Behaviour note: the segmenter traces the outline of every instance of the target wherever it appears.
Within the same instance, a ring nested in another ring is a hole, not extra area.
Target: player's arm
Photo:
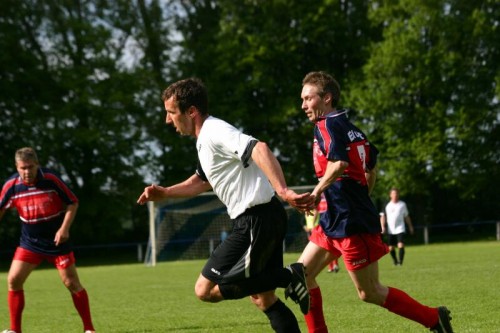
[[[311,198],[309,193],[298,194],[292,190],[288,189],[287,186],[281,165],[269,148],[266,143],[258,141],[252,149],[251,157],[254,162],[264,173],[270,182],[273,188],[280,197],[294,207],[300,210],[305,210],[309,211],[313,204],[313,198]]]
[[[74,219],[75,218],[78,207],[78,203],[76,202],[71,204],[67,205],[66,210],[64,217],[63,223],[62,224],[58,231],[56,232],[54,240],[56,246],[67,241],[68,240],[70,236],[69,231]]]
[[[385,213],[381,212],[383,213],[380,213],[380,219],[381,229],[381,233],[384,234],[386,229],[385,227],[386,225],[386,218]]]
[[[375,185],[376,179],[377,171],[376,167],[372,168],[372,169],[365,172],[365,176],[367,181],[368,191],[369,196],[372,192]]]
[[[346,168],[347,168],[349,164],[347,161],[337,160],[328,160],[327,165],[325,173],[321,179],[316,186],[311,194],[315,197],[316,203],[320,202],[321,195],[329,186],[335,182],[337,178],[341,176]]]
[[[172,198],[191,197],[207,191],[211,189],[211,184],[207,181],[205,181],[196,173],[184,181],[180,183],[168,187],[164,187],[157,185],[153,184],[145,188],[143,193],[140,196],[137,201],[138,204],[144,204],[148,201],[160,201],[168,198]]]
[[[413,225],[411,219],[409,215],[408,215],[404,217],[405,222],[407,225],[409,229],[410,234],[414,235],[414,230]]]

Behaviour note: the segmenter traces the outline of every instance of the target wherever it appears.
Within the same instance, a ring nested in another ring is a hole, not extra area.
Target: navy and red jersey
[[[22,225],[20,243],[21,247],[37,253],[52,255],[58,255],[70,252],[71,248],[68,242],[55,246],[54,241],[55,235],[62,224],[65,214],[67,205],[78,203],[78,199],[59,176],[51,170],[44,168],[39,168],[35,184],[29,185],[24,183],[17,172],[8,178],[3,187],[0,194],[0,209],[6,209],[13,208],[17,209]]]
[[[326,235],[333,238],[340,238],[363,233],[381,233],[381,228],[377,211],[369,196],[365,173],[376,166],[378,151],[368,140],[365,134],[347,119],[347,110],[339,110],[338,112],[332,113],[320,118],[314,127],[313,158],[316,175],[319,179],[324,176],[328,161],[342,160],[350,163],[341,176],[323,192],[327,201],[327,211],[321,215],[320,223]]]

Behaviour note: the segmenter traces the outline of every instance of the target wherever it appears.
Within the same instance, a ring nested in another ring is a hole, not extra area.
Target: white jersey
[[[405,218],[409,215],[406,203],[400,200],[394,203],[394,202],[390,201],[386,206],[385,211],[386,215],[387,229],[389,234],[398,234],[406,232],[405,223]]]
[[[243,133],[228,123],[210,115],[204,122],[196,142],[199,161],[204,174],[219,199],[226,205],[229,216],[233,219],[243,213],[246,209],[260,204],[267,203],[273,198],[274,191],[268,179],[257,165],[251,159],[251,151],[247,149],[253,147],[252,142],[258,142],[255,138]]]

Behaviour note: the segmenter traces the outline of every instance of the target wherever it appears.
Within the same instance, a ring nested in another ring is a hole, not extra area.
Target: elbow
[[[266,143],[262,141],[258,141],[253,148],[252,153],[252,158],[254,152],[257,153],[269,152],[271,151],[269,147]]]

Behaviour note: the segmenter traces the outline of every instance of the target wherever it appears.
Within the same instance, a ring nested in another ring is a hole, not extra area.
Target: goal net
[[[154,266],[159,261],[195,259],[206,259],[217,245],[225,239],[232,229],[232,222],[227,213],[226,208],[212,191],[195,197],[187,199],[174,199],[159,203],[148,202],[150,225],[150,234],[144,264]],[[308,242],[307,235],[303,228],[305,222],[304,215],[287,204],[283,203],[289,218],[287,232],[283,246],[285,252],[301,252]],[[293,187],[297,193],[311,190],[313,186]]]

